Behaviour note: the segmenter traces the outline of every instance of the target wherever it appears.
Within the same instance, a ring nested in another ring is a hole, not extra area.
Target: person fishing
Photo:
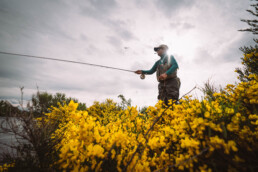
[[[177,75],[177,71],[179,68],[178,64],[173,55],[169,55],[167,54],[168,46],[164,44],[162,44],[157,47],[154,47],[154,51],[157,52],[158,56],[160,56],[160,58],[153,66],[150,70],[138,70],[134,72],[137,74],[152,74],[156,72],[157,79],[159,83],[158,86],[159,93],[158,94],[158,99],[164,101],[167,106],[170,99],[177,102],[179,97],[179,91],[181,84],[180,79]]]

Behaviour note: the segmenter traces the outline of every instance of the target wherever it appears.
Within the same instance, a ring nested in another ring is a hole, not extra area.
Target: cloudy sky
[[[250,8],[251,1],[245,0],[132,0],[54,0],[0,0],[0,51],[42,56],[93,63],[132,70],[143,69],[150,69],[159,57],[153,52],[153,47],[162,44],[167,44],[169,48],[169,53],[174,55],[179,65],[178,73],[182,83],[180,93],[182,95],[190,90],[196,85],[201,86],[210,78],[217,86],[237,82],[234,68],[240,66],[240,58],[243,54],[238,48],[244,45],[253,45],[252,34],[238,31],[247,27],[246,23],[242,23],[239,19],[252,17],[245,10]],[[0,54],[0,99],[16,100],[20,97],[19,87],[24,85],[24,96],[26,100],[30,99],[32,94],[36,92],[36,85],[42,91],[46,91],[50,93],[62,92],[69,96],[74,97],[90,106],[95,100],[100,101],[111,98],[117,101],[117,95],[122,94],[127,98],[131,98],[134,105],[142,106],[147,105],[154,105],[157,101],[158,88],[155,75],[146,76],[146,80],[141,80],[136,74],[132,73],[75,64],[24,58],[24,57],[4,55]],[[193,96],[202,96],[198,90],[193,92]]]

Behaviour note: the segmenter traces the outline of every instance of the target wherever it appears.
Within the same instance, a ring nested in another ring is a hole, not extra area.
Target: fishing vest
[[[170,56],[166,55],[164,58],[164,64],[160,63],[162,62],[160,61],[157,67],[156,75],[157,77],[158,82],[163,82],[164,80],[159,80],[159,76],[165,73],[173,64],[171,64],[171,60]],[[177,78],[177,69],[171,74],[167,75],[167,78],[165,80],[169,79],[173,78]]]

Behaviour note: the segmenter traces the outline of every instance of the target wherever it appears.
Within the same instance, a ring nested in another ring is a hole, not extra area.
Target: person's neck
[[[160,58],[163,59],[166,55],[166,53],[164,53],[160,55]]]

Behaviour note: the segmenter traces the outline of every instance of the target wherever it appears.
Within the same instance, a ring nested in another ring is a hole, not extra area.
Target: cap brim
[[[161,47],[154,47],[154,51],[158,51],[160,48]]]

